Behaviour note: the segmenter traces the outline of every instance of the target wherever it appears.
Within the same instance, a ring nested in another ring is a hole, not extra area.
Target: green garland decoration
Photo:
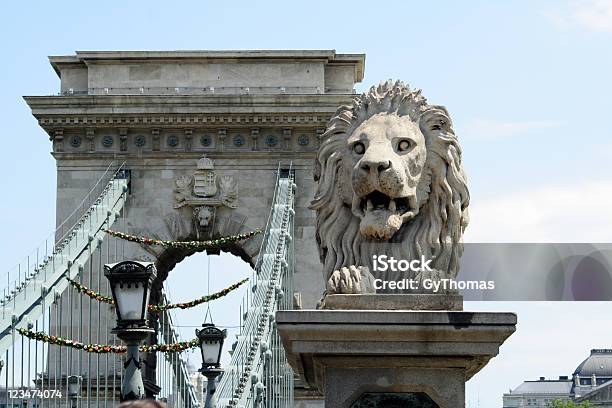
[[[225,296],[239,287],[245,283],[250,279],[246,278],[218,292],[214,293],[210,295],[206,295],[188,302],[171,304],[163,305],[149,305],[147,310],[154,312],[158,312],[166,310],[178,308],[183,309],[191,308],[196,306]]]
[[[92,290],[76,281],[66,276],[66,278],[71,285],[80,292],[93,299],[106,303],[111,304],[115,303],[111,296],[105,296],[97,292]]]
[[[127,347],[122,345],[118,346],[99,344],[86,344],[75,340],[65,339],[59,336],[53,336],[43,332],[36,332],[21,328],[16,328],[17,332],[23,336],[31,339],[44,342],[49,344],[74,348],[80,350],[91,353],[103,354],[112,353],[119,354],[127,352]],[[139,347],[139,352],[148,352],[179,353],[186,350],[199,347],[200,342],[197,338],[192,340],[168,344],[163,344],[143,345]]]
[[[184,309],[191,308],[206,302],[212,301],[225,296],[247,282],[250,279],[246,278],[220,291],[210,295],[206,295],[188,302],[177,303],[164,305],[148,305],[148,310],[152,312],[158,312],[177,308]],[[114,300],[110,296],[105,296],[97,292],[92,290],[76,281],[68,277],[66,277],[70,284],[80,292],[93,299],[110,304],[115,304]]]
[[[261,233],[261,230],[257,230],[206,241],[168,241],[155,239],[133,235],[108,229],[103,229],[106,233],[114,237],[133,242],[146,245],[153,245],[181,249],[189,249],[202,250],[220,247],[228,243],[244,240]]]

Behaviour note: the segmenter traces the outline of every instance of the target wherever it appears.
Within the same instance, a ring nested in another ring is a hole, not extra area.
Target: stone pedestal
[[[458,408],[465,406],[465,382],[485,366],[490,359],[498,354],[500,345],[515,331],[516,315],[512,313],[475,313],[459,311],[389,310],[299,310],[277,312],[276,322],[292,368],[310,385],[325,394],[325,408],[352,408],[382,406],[398,406]]]

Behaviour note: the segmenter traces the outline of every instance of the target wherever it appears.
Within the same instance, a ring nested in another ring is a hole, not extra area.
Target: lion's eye
[[[407,140],[403,140],[399,142],[398,146],[398,150],[401,151],[406,151],[410,149],[411,147],[411,143]]]
[[[358,142],[353,145],[353,149],[355,153],[360,155],[364,153],[365,151],[365,145],[362,143]]]

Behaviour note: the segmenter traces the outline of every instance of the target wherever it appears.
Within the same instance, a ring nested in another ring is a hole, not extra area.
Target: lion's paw
[[[333,272],[327,282],[326,288],[327,290],[327,294],[358,294],[375,293],[374,278],[367,267],[359,267],[352,265],[351,266],[342,268]]]

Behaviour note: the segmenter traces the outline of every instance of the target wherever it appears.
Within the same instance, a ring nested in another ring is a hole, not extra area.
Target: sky
[[[608,122],[612,87],[612,0],[478,1],[378,1],[255,1],[107,1],[99,3],[60,1],[4,2],[1,6],[0,42],[3,54],[0,70],[0,116],[3,126],[0,168],[5,199],[0,201],[0,256],[7,270],[51,232],[55,223],[55,165],[47,135],[38,126],[21,96],[56,94],[60,83],[46,56],[70,54],[77,50],[272,49],[335,49],[339,52],[366,53],[365,79],[357,87],[358,92],[387,78],[400,79],[422,90],[430,102],[447,106],[463,149],[471,195],[470,222],[465,239],[472,242],[612,242],[612,173],[612,140]],[[517,311],[519,318],[518,330],[502,347],[500,355],[467,384],[467,407],[500,407],[502,393],[519,385],[522,380],[569,375],[592,348],[612,348],[612,333],[604,331],[612,310],[611,304],[513,303],[466,304],[466,309]],[[200,255],[181,263],[167,281],[173,300],[189,299],[194,288],[186,283],[190,277],[206,268],[206,256]],[[210,284],[216,289],[249,272],[236,259],[218,257],[211,259],[211,272],[220,267],[233,273]],[[236,293],[233,304],[223,304],[212,310],[221,324],[238,325],[236,305],[240,296]],[[201,311],[180,316],[179,323],[187,326],[201,323]],[[186,327],[180,333],[191,338],[194,328]]]

